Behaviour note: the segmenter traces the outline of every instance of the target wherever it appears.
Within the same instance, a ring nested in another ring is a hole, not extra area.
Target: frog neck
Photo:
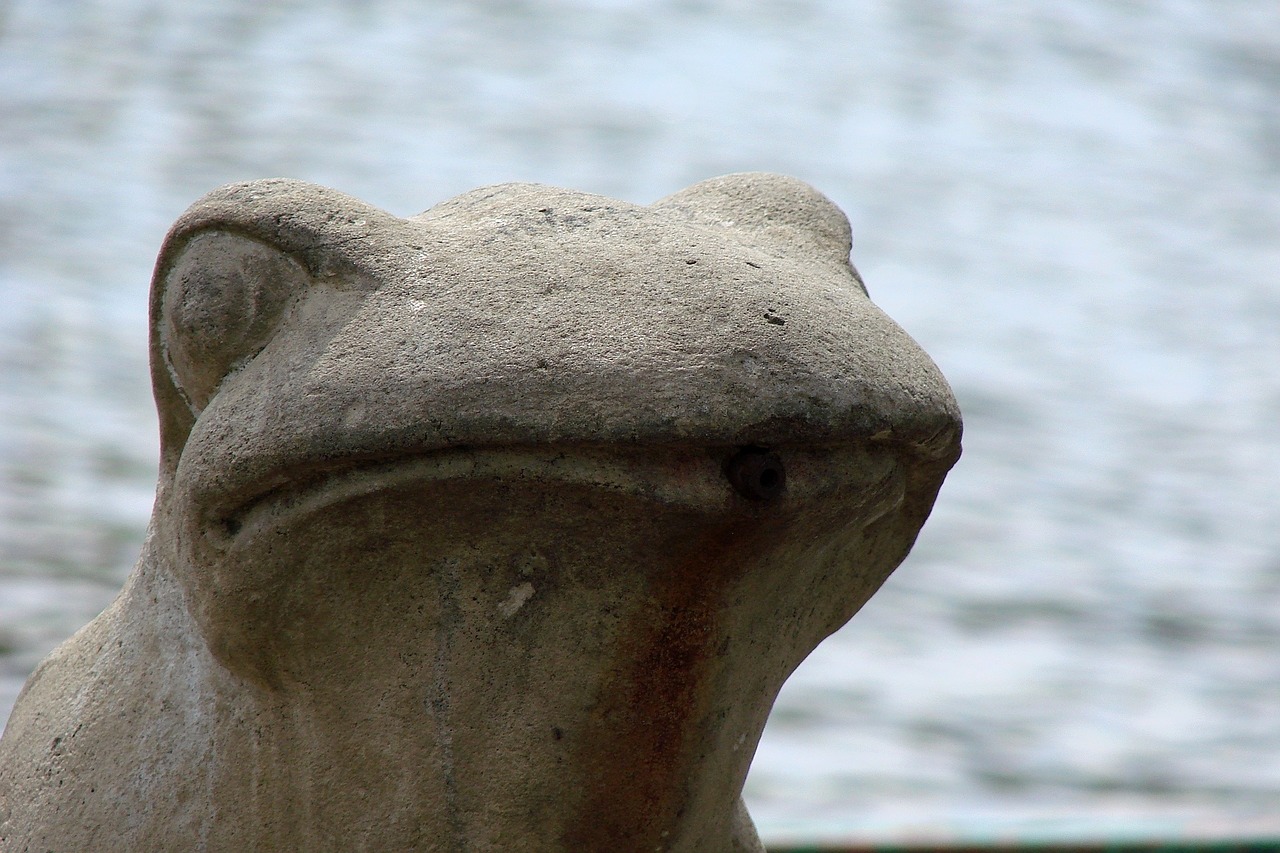
[[[238,814],[247,838],[277,838],[283,845],[333,845],[353,849],[409,849],[422,837],[455,850],[752,850],[759,845],[739,800],[743,782],[775,694],[790,666],[764,665],[748,634],[762,615],[740,605],[741,548],[753,545],[736,525],[679,530],[617,519],[589,536],[566,535],[549,544],[500,537],[485,548],[438,549],[434,559],[422,560],[420,548],[362,549],[341,555],[327,573],[292,587],[275,613],[270,654],[276,667],[270,683],[249,680],[219,665],[217,695],[239,697],[239,708],[216,718],[212,783],[224,813]]]

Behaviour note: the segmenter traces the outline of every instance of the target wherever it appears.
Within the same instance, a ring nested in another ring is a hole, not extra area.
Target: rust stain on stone
[[[592,716],[592,725],[578,746],[577,760],[589,769],[590,789],[580,793],[580,809],[564,835],[566,849],[631,851],[665,849],[675,839],[666,835],[682,822],[699,756],[710,751],[704,739],[712,689],[720,666],[717,651],[723,639],[719,618],[725,593],[745,562],[737,556],[753,538],[754,520],[741,520],[690,535],[689,558],[666,567],[650,584],[651,605],[640,609],[621,635],[614,666],[599,685],[600,702]]]

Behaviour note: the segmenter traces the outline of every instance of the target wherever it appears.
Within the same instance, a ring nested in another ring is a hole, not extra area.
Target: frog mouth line
[[[595,489],[698,512],[767,512],[787,502],[788,487],[782,457],[808,471],[803,490],[807,495],[843,490],[855,484],[864,504],[876,504],[875,518],[901,505],[905,485],[896,464],[876,478],[849,471],[849,464],[858,454],[849,447],[788,449],[784,455],[754,446],[694,449],[637,447],[626,451],[576,446],[572,447],[453,448],[421,456],[348,460],[293,468],[280,473],[225,510],[208,514],[205,527],[226,545],[298,515],[310,514],[343,502],[394,490],[464,479],[480,481],[562,485]]]
[[[714,451],[638,448],[628,453],[586,447],[536,448],[510,447],[481,449],[457,447],[423,456],[355,460],[296,468],[271,478],[267,485],[250,490],[252,496],[221,513],[214,513],[209,528],[232,541],[291,516],[316,512],[334,504],[402,488],[462,479],[574,485],[628,494],[659,503],[715,511],[741,500],[720,469],[736,448],[726,448],[718,457]]]

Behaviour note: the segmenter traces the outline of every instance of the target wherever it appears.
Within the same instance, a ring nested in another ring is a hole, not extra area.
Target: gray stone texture
[[[707,180],[647,207],[545,186],[514,184],[478,189],[405,220],[326,188],[280,179],[225,186],[195,203],[170,230],[157,262],[151,301],[152,372],[163,446],[154,515],[138,565],[115,603],[52,654],[29,679],[0,742],[0,849],[9,850],[721,851],[762,849],[739,797],[763,725],[782,681],[823,638],[850,619],[906,555],[959,451],[960,415],[946,382],[919,346],[873,305],[849,260],[849,223],[832,203],[802,182],[765,173]]]

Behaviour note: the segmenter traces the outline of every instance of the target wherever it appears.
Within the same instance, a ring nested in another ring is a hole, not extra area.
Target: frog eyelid
[[[311,280],[305,268],[292,255],[266,242],[228,230],[210,229],[191,235],[167,267],[163,282],[157,329],[160,348],[170,379],[196,417],[217,392],[224,379],[260,352],[273,337],[287,303]]]

